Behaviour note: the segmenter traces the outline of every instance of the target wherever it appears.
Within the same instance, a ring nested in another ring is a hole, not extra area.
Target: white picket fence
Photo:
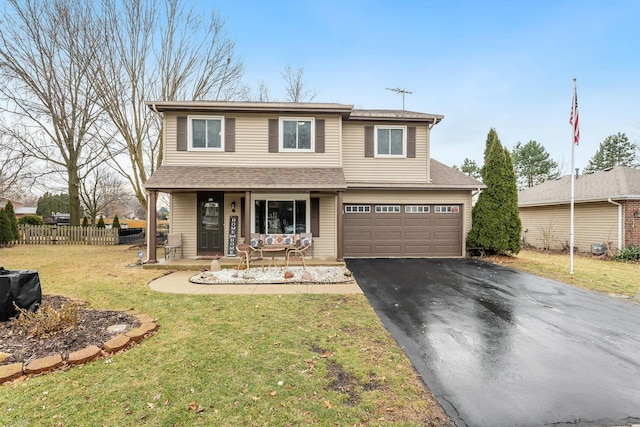
[[[118,245],[118,229],[111,229],[90,227],[35,225],[20,225],[20,238],[16,244],[47,244],[70,245]]]

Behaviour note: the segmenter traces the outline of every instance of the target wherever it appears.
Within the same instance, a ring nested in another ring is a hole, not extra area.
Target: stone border
[[[60,354],[40,358],[32,361],[27,364],[20,362],[7,365],[0,365],[0,384],[2,384],[26,376],[36,375],[53,371],[59,369],[63,369],[67,367],[80,365],[96,359],[102,356],[106,357],[128,348],[146,338],[150,337],[159,327],[156,320],[144,313],[140,313],[132,309],[120,311],[135,317],[141,322],[140,326],[134,328],[123,334],[117,335],[102,344],[102,348],[95,345],[89,346],[71,353],[66,359]]]

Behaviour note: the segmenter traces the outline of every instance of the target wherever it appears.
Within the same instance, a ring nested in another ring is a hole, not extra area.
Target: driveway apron
[[[383,323],[406,353],[427,386],[457,426],[624,425],[640,423],[640,306],[557,282],[472,259],[348,259],[347,265]]]

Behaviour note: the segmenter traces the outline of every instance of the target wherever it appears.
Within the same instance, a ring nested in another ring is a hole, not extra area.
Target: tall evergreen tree
[[[5,246],[12,240],[12,234],[10,222],[8,217],[4,208],[0,210],[0,245]]]
[[[117,217],[117,213],[114,217],[112,224],[112,228],[119,229],[121,228],[118,216]]]
[[[513,147],[512,154],[517,181],[518,188],[529,188],[540,183],[558,178],[560,174],[558,168],[558,163],[551,159],[550,155],[541,144],[533,140],[525,144],[519,142]]]
[[[483,183],[487,186],[480,195],[478,201],[472,210],[472,228],[467,236],[467,247],[483,247],[487,253],[496,254],[518,253],[521,248],[521,222],[518,213],[516,179],[511,157],[507,149],[502,146],[495,130],[492,128],[489,133],[487,139],[488,150],[482,170]]]
[[[83,216],[82,227],[88,227],[89,224],[87,216],[85,214],[84,218]]]
[[[638,145],[629,140],[625,133],[619,133],[608,136],[600,145],[598,150],[595,155],[591,158],[588,164],[583,171],[584,174],[590,174],[611,167],[618,166],[637,167],[639,166],[637,154],[639,148]]]
[[[480,168],[475,161],[468,158],[465,158],[462,165],[458,168],[455,164],[453,167],[454,169],[459,170],[469,176],[475,179],[480,179],[481,177],[480,172]]]
[[[14,208],[11,202],[8,200],[4,208],[10,223],[11,233],[11,237],[10,241],[19,240],[20,236],[19,228]]]
[[[106,228],[106,226],[104,220],[102,216],[100,216],[99,220],[96,226],[98,228]]]

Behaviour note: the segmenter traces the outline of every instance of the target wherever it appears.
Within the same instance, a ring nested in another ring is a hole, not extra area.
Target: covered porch
[[[316,253],[318,262],[341,262],[343,258],[342,247],[342,200],[346,185],[342,168],[277,168],[161,166],[145,184],[148,196],[147,265],[158,264],[174,270],[181,265],[208,266],[215,257],[223,265],[236,263],[235,246],[239,243],[248,242],[248,236],[253,233],[313,233],[315,242],[322,245]],[[179,233],[183,239],[184,260],[174,259],[167,260],[159,259],[157,248],[151,237],[156,236],[157,230],[156,220],[157,196],[159,192],[169,193],[171,199],[170,214],[170,233]]]

